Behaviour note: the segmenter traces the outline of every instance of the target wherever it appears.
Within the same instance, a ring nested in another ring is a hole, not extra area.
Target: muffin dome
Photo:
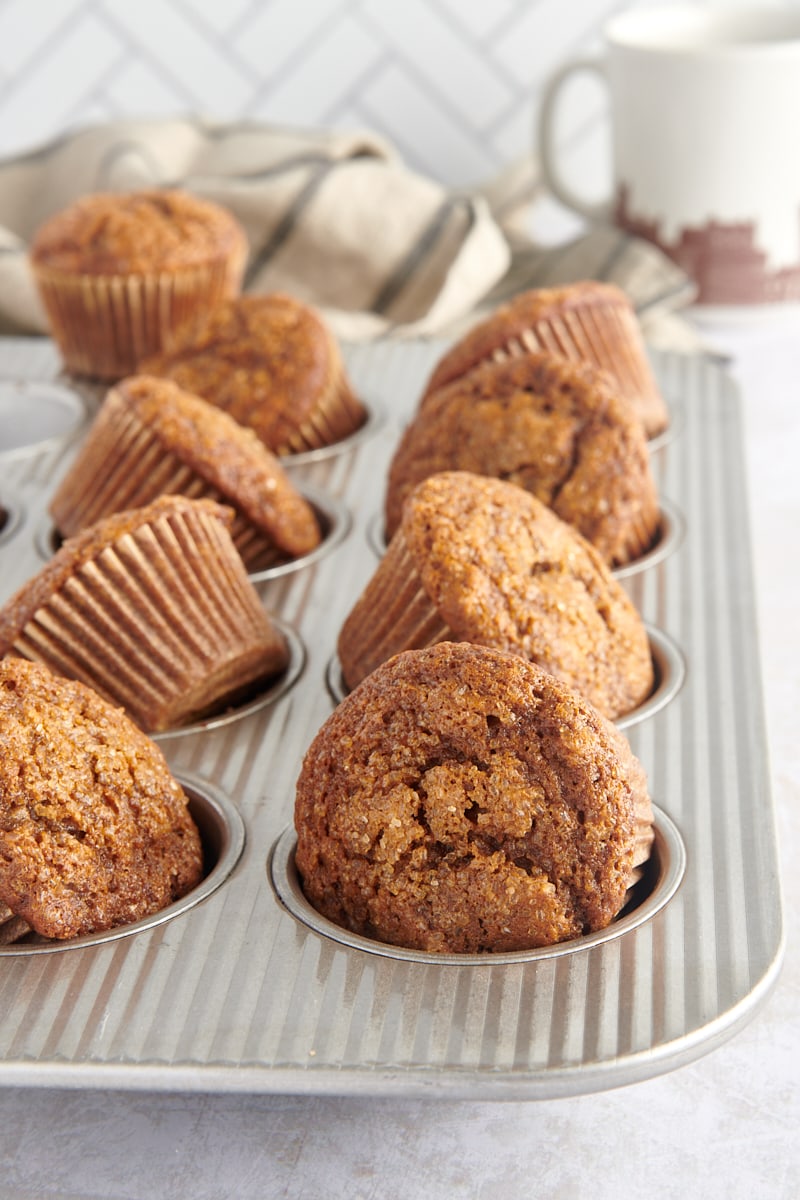
[[[622,734],[565,685],[518,656],[463,643],[442,643],[424,650],[403,652],[377,669],[335,709],[306,753],[296,790],[297,866],[307,898],[328,919],[356,933],[412,949],[456,953],[523,950],[549,945],[606,927],[622,907],[637,865],[649,857],[653,818],[644,774]]]
[[[390,464],[385,505],[386,534],[390,538],[400,523],[403,504],[417,483],[440,471],[457,470],[508,480],[528,490],[581,533],[612,566],[624,564],[646,551],[656,538],[659,521],[659,504],[644,432],[608,376],[589,365],[572,363],[548,354],[535,353],[501,363],[488,361],[433,394],[406,430]]]
[[[445,472],[421,482],[406,501],[400,527],[375,572],[344,623],[337,644],[344,679],[351,688],[391,654],[443,640],[464,640],[522,655],[562,679],[610,718],[620,717],[646,699],[653,687],[653,664],[647,634],[636,609],[596,550],[541,502],[516,485],[463,472]]]
[[[338,344],[317,311],[288,295],[276,294],[237,297],[185,329],[169,350],[143,363],[143,372],[166,378],[228,412],[242,425],[251,427],[273,453],[281,455],[311,450],[339,441],[361,427],[367,414],[353,393],[347,379]]]
[[[201,878],[203,863],[199,833],[187,809],[187,799],[159,750],[127,717],[80,683],[56,677],[41,665],[13,658],[0,662],[0,899],[36,932],[50,938],[69,938],[128,924],[156,912],[188,892]]]
[[[34,264],[67,273],[82,273],[90,275],[146,275],[154,271],[175,269],[214,262],[224,253],[234,255],[238,272],[243,265],[244,235],[238,222],[225,208],[178,189],[155,189],[129,193],[93,193],[80,198],[67,208],[54,215],[39,228],[31,244],[31,257]]]
[[[180,326],[239,292],[248,250],[245,233],[231,213],[221,207],[177,189],[155,189],[128,193],[96,193],[81,198],[46,221],[33,238],[30,254],[32,270],[55,338],[68,371],[111,380],[135,372],[141,360],[166,346]]]

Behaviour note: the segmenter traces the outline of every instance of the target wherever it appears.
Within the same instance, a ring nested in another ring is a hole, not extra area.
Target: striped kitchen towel
[[[538,248],[526,233],[539,191],[535,166],[530,158],[516,163],[482,189],[458,193],[407,168],[390,145],[373,134],[287,129],[247,122],[219,124],[182,118],[116,122],[74,132],[31,152],[0,163],[0,333],[44,333],[47,325],[28,267],[27,246],[40,223],[83,193],[160,186],[181,187],[228,207],[243,224],[251,247],[244,288],[250,292],[285,290],[321,308],[341,338],[353,339],[393,334],[416,336],[449,333],[481,310],[524,288],[592,277],[615,281],[627,290],[643,319],[667,319],[692,297],[686,277],[654,248],[610,229],[596,229],[564,247]]]

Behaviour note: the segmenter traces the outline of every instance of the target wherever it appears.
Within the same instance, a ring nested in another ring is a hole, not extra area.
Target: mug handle
[[[564,206],[592,221],[608,221],[612,214],[612,200],[594,203],[583,199],[565,182],[557,165],[555,141],[555,113],[562,89],[572,75],[582,72],[594,73],[607,83],[607,77],[603,61],[595,57],[587,57],[569,61],[556,71],[546,84],[539,112],[538,127],[538,142],[541,168],[545,185]]]

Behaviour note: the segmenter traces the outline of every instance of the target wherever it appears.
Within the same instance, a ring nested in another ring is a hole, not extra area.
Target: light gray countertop
[[[657,1078],[614,1091],[555,1101],[494,1103],[442,1101],[9,1089],[0,1092],[0,1122],[3,1128],[0,1193],[6,1200],[93,1197],[115,1200],[156,1196],[165,1200],[270,1197],[388,1200],[546,1196],[555,1200],[691,1196],[784,1200],[800,1195],[800,959],[791,919],[800,906],[800,738],[800,623],[796,604],[800,583],[800,318],[770,324],[707,328],[709,339],[735,356],[731,368],[743,388],[753,543],[760,615],[761,648],[788,941],[784,968],[773,992],[748,1025],[728,1042],[690,1065]]]

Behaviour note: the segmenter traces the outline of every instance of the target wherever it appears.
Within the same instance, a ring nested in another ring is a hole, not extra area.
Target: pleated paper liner
[[[225,527],[213,507],[185,503],[125,533],[87,561],[30,618],[13,643],[15,652],[44,662],[59,673],[83,680],[112,702],[123,706],[140,726],[152,732],[178,726],[237,702],[269,679],[285,673],[290,657],[286,641],[265,611]]]
[[[442,619],[423,587],[413,557],[408,551],[404,537],[400,530],[392,540],[379,570],[370,581],[370,616],[363,621],[346,625],[344,634],[340,639],[340,655],[347,688],[352,688],[381,663],[401,649],[419,649],[443,641],[459,639]]]
[[[273,451],[281,457],[314,451],[337,444],[356,433],[367,423],[368,410],[353,391],[343,365],[339,359],[337,350],[330,382],[308,418],[289,435],[284,444]]]
[[[148,275],[82,275],[68,274],[39,265],[35,266],[35,276],[50,323],[50,328],[68,370],[78,375],[112,380],[134,373],[139,362],[167,346],[176,330],[197,316],[214,307],[237,290],[242,264],[237,261],[220,261]]]
[[[330,553],[347,537],[352,525],[351,514],[342,503],[314,489],[301,486],[300,493],[314,511],[321,533],[321,542],[307,554],[292,558],[273,552],[264,553],[263,565],[252,563],[246,567],[249,579],[254,584],[260,584],[312,566]],[[49,515],[45,514],[38,522],[34,534],[37,551],[44,561],[49,560],[60,548],[64,540]],[[19,523],[19,510],[8,505],[8,527],[0,526],[0,543],[12,534]],[[237,538],[234,527],[234,542],[240,555],[248,535],[245,531],[241,538]],[[206,497],[226,504],[223,499],[211,494],[214,489],[210,489]]]
[[[283,548],[279,513],[271,530],[255,524],[230,492],[223,493],[213,483],[166,446],[159,430],[151,428],[123,399],[117,389],[111,389],[105,400],[101,419],[95,422],[81,452],[79,470],[71,470],[57,489],[50,503],[50,510],[58,529],[66,538],[112,513],[143,507],[164,494],[182,495],[194,499],[207,499],[232,507],[234,514],[231,537],[249,572],[260,571],[287,561],[292,557]],[[294,484],[287,478],[284,489],[294,489]]]
[[[616,379],[624,396],[629,399],[642,421],[649,438],[664,433],[669,424],[669,413],[657,385],[643,346],[635,313],[622,305],[590,303],[556,310],[506,342],[493,356],[497,362],[531,352],[544,351],[575,361],[587,361],[610,372]]]

